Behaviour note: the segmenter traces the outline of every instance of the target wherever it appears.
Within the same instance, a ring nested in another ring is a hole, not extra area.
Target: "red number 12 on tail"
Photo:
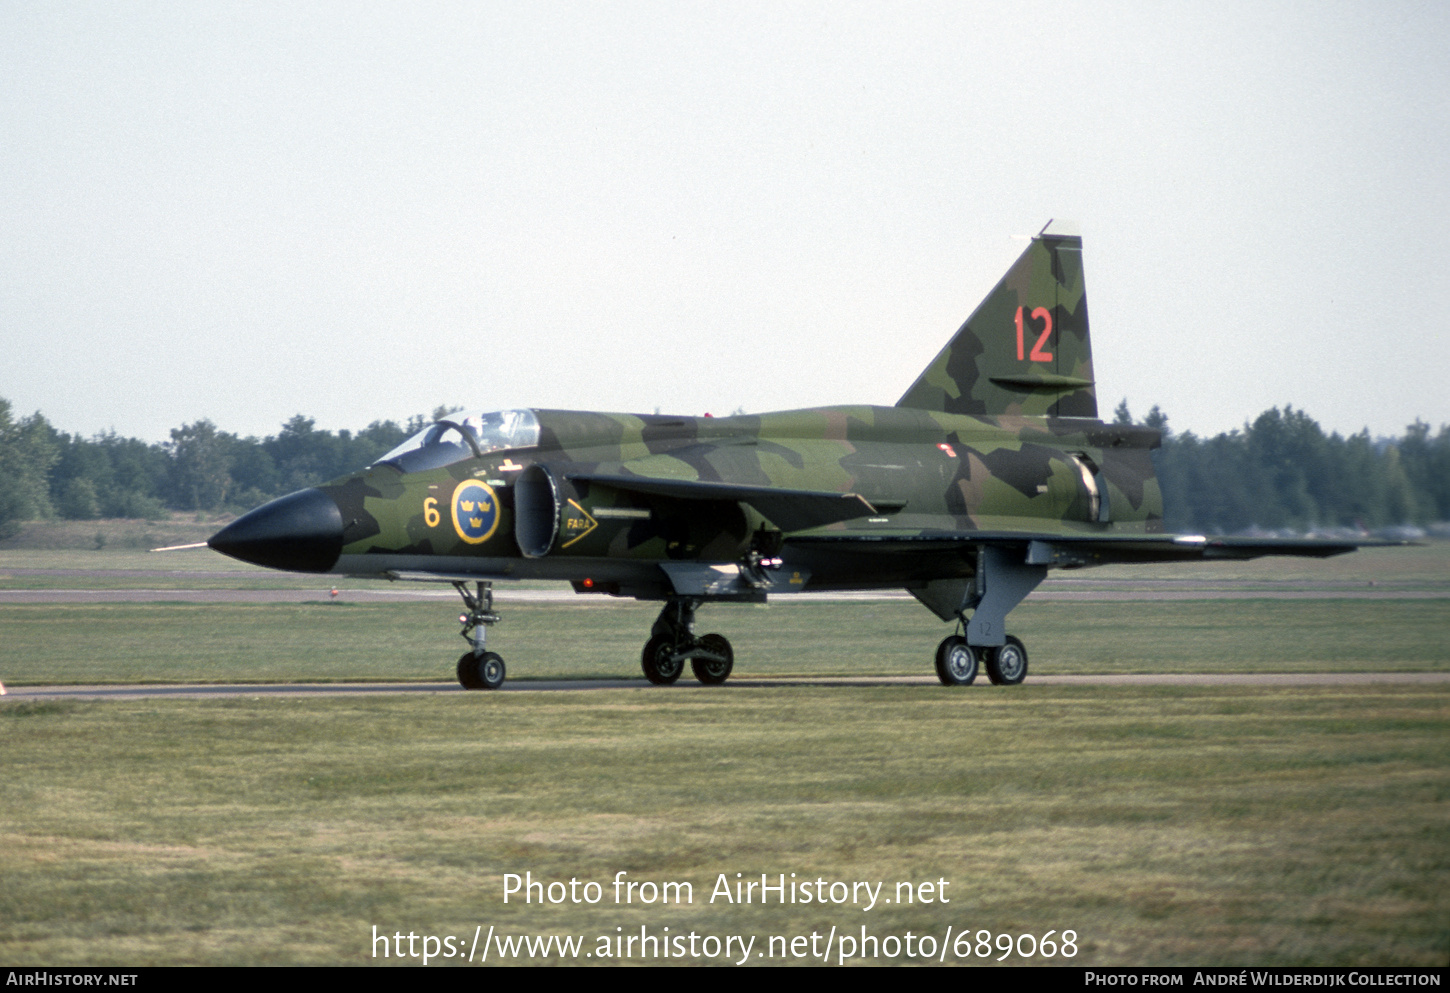
[[[1054,357],[1052,353],[1042,350],[1052,331],[1052,322],[1051,313],[1046,308],[1036,307],[1030,313],[1030,318],[1034,320],[1041,319],[1045,324],[1030,352],[1030,359],[1034,362],[1052,362]],[[1020,361],[1024,360],[1024,308],[1020,305],[1016,310],[1015,318],[1016,332],[1017,358]]]

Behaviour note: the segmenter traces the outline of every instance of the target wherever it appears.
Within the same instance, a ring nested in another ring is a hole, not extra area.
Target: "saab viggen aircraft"
[[[507,580],[566,580],[580,594],[608,594],[663,603],[641,655],[645,676],[658,685],[678,680],[686,662],[702,683],[722,684],[732,672],[734,652],[723,635],[695,633],[695,611],[704,602],[755,603],[818,591],[906,589],[941,620],[958,626],[936,649],[935,670],[944,685],[970,685],[982,664],[994,684],[1019,684],[1028,672],[1028,652],[1006,628],[1007,615],[1055,568],[1172,560],[1335,555],[1371,542],[1215,537],[1164,534],[1161,494],[1149,452],[1160,444],[1159,431],[1099,420],[1079,236],[1064,225],[1048,224],[895,406],[838,406],[719,418],[519,409],[474,414],[438,421],[359,472],[275,500],[234,521],[208,540],[211,548],[244,561],[289,571],[453,583],[466,603],[462,634],[472,645],[457,662],[458,680],[469,689],[497,689],[505,680],[505,664],[485,643],[494,613],[492,583]]]

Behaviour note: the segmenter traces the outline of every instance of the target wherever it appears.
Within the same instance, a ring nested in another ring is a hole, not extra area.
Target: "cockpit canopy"
[[[467,415],[435,422],[383,456],[376,464],[391,464],[404,473],[413,473],[445,466],[469,457],[479,456],[498,450],[531,448],[537,446],[540,433],[539,421],[531,409],[516,409]]]

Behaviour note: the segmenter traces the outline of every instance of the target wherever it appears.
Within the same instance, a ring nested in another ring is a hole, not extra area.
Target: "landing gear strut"
[[[453,584],[463,599],[469,612],[459,617],[462,626],[461,636],[472,644],[472,649],[459,658],[457,669],[458,682],[466,689],[498,689],[505,682],[506,668],[503,659],[497,654],[485,650],[487,628],[501,619],[492,609],[492,583],[482,581],[476,582],[476,593],[470,592],[466,582],[456,580]]]
[[[908,591],[944,621],[957,620],[958,632],[941,641],[934,660],[939,681],[948,686],[970,685],[977,676],[979,664],[984,667],[991,682],[996,685],[1017,685],[1025,679],[1028,666],[1027,653],[1020,639],[1004,633],[1006,617],[1045,577],[1048,563],[1053,560],[1053,549],[1041,542],[1031,542],[1026,549],[989,545],[978,549],[975,573],[970,578],[938,580],[908,587]]]
[[[728,640],[718,634],[709,634],[696,638],[694,634],[695,613],[701,603],[701,599],[690,597],[670,597],[652,627],[651,635],[642,652],[642,667],[647,680],[658,685],[667,685],[675,682],[683,672],[684,662],[688,659],[695,678],[705,685],[723,685],[733,669],[733,651]]]

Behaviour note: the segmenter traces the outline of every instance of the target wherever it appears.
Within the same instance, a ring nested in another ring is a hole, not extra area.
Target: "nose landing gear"
[[[463,599],[469,612],[459,617],[462,626],[461,636],[472,643],[472,649],[459,658],[457,669],[458,680],[465,689],[498,689],[504,684],[507,668],[501,656],[485,650],[487,628],[501,619],[492,609],[492,583],[480,581],[476,583],[476,593],[470,592],[465,582],[456,580],[453,584]]]

